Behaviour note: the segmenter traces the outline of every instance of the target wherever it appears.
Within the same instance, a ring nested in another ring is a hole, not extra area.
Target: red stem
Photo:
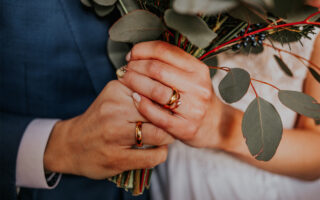
[[[223,70],[227,72],[231,71],[230,70],[230,68],[226,67],[210,66],[207,67],[213,69]]]
[[[286,50],[278,48],[269,44],[265,43],[262,44],[265,46],[267,46],[272,48],[278,51],[279,51],[279,53],[279,55],[281,51],[282,52],[284,52],[295,57],[299,59],[301,59],[307,62],[315,68],[320,71],[320,66],[319,66],[311,61],[303,57],[298,55]]]
[[[250,84],[257,98],[259,97],[254,86],[253,85],[251,80],[250,83]]]
[[[251,80],[265,84],[270,86],[278,90],[281,90],[279,88],[267,82],[266,82],[252,78],[251,79]]]
[[[185,39],[184,45],[183,48],[185,50],[188,43],[188,39]]]
[[[240,36],[222,44],[206,53],[198,59],[202,60],[211,54],[224,47],[229,44],[242,39],[251,35],[266,31],[273,29],[275,29],[285,27],[298,25],[305,24],[320,25],[320,22],[309,22],[308,20],[314,16],[320,14],[320,11],[314,13],[308,17],[304,20],[303,21],[290,23],[273,26],[264,28],[248,33],[247,33],[242,36]]]
[[[181,46],[181,42],[182,36],[183,35],[179,34],[178,44],[177,44],[179,48]]]

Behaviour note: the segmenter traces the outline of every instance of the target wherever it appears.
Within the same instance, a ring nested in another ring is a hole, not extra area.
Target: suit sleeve
[[[32,120],[32,117],[27,116],[23,116],[1,112],[0,113],[0,189],[0,199],[12,200],[16,200],[16,188],[15,184],[16,176],[16,165],[17,155],[21,139],[25,130],[28,125]]]

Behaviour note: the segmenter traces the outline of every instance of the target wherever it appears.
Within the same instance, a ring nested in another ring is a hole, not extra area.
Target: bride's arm
[[[230,107],[220,104],[226,107],[225,112],[227,113],[222,113],[223,117],[220,124],[220,131],[229,134],[222,134],[218,144],[220,148],[233,154],[243,160],[255,166],[268,171],[307,180],[314,180],[320,178],[320,126],[316,126],[314,120],[303,116],[299,116],[295,129],[291,130],[284,130],[282,139],[278,149],[274,157],[268,162],[263,162],[255,160],[250,154],[241,133],[241,121],[243,113]],[[304,92],[314,97],[319,103],[320,99],[320,85],[309,73],[306,79],[304,87]],[[320,34],[316,41],[311,59],[313,63],[320,65]],[[227,131],[223,130],[224,124],[231,120],[233,121],[230,133],[230,126]]]

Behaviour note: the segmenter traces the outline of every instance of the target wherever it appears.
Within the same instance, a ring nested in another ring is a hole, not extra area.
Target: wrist
[[[44,161],[43,159],[45,171],[55,172],[62,173],[71,173],[70,169],[70,160],[72,160],[67,158],[70,154],[66,143],[67,133],[68,133],[70,129],[70,125],[71,121],[69,120],[65,120],[67,121],[58,121],[54,126],[50,135],[46,148],[44,155]]]
[[[242,144],[241,143],[245,141],[241,133],[241,126],[242,112],[222,102],[219,98],[215,97],[213,106],[214,114],[214,118],[213,122],[212,135],[215,137],[211,140],[213,141],[211,148],[218,149],[228,152],[233,153],[238,153],[239,148]]]

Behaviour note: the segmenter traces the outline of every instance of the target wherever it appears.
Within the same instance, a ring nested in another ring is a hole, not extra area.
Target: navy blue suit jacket
[[[0,136],[0,200],[16,200],[15,175],[17,152],[21,138],[29,122],[35,118],[54,118],[67,119],[83,113],[109,81],[115,78],[115,72],[107,58],[106,53],[107,30],[111,19],[98,19],[92,12],[85,9],[78,0],[2,0],[0,4]],[[96,181],[81,177],[69,175],[64,175],[58,187],[52,190],[22,189],[19,195],[21,199],[68,200],[74,199],[81,200],[136,199],[144,199],[145,197],[134,198],[129,194],[117,188],[111,183],[105,180]]]

